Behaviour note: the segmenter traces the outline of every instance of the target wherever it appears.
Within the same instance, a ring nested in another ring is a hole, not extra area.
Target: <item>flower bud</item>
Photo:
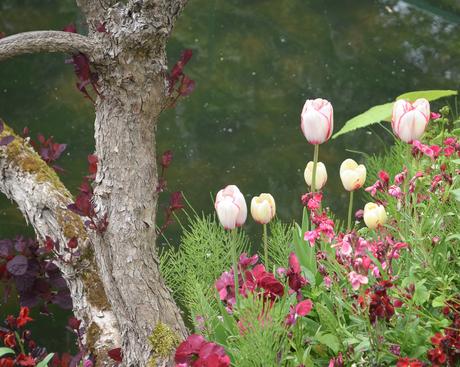
[[[406,143],[412,143],[412,141],[417,140],[422,136],[430,119],[430,107],[429,103],[425,98],[420,98],[413,103],[403,100],[399,100],[394,103],[392,117],[392,129],[396,136]]]
[[[366,168],[363,164],[358,165],[353,159],[347,159],[340,165],[340,177],[345,190],[349,191],[353,191],[358,189],[362,187],[366,179]]]
[[[325,165],[321,162],[317,162],[315,182],[315,190],[319,190],[326,184],[327,178],[327,173]],[[307,185],[311,187],[312,183],[313,169],[314,162],[310,161],[307,165],[304,172],[304,177],[307,184]]]
[[[230,230],[243,225],[247,217],[247,208],[245,198],[236,185],[229,185],[218,192],[215,203],[215,207],[219,220],[226,230]]]
[[[272,220],[276,213],[276,208],[275,201],[272,195],[267,193],[263,193],[259,195],[261,196],[256,196],[252,199],[251,204],[251,215],[255,221],[261,224],[266,224]]]
[[[301,129],[308,142],[315,145],[323,143],[331,137],[333,129],[333,108],[330,102],[324,99],[319,98],[312,100],[306,100],[301,115]]]
[[[364,216],[363,214],[364,221],[367,227],[371,229],[374,229],[385,224],[387,220],[387,214],[385,209],[383,205],[381,205],[374,203],[367,203],[364,208]]]

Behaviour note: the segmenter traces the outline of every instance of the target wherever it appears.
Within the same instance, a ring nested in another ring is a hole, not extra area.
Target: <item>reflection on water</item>
[[[408,90],[456,88],[460,77],[460,37],[458,16],[424,7],[415,1],[324,0],[195,0],[190,2],[179,22],[168,48],[172,64],[183,48],[193,48],[194,56],[186,71],[197,82],[196,91],[173,110],[167,111],[159,122],[158,151],[172,149],[176,157],[167,177],[171,190],[183,190],[195,209],[212,212],[210,194],[229,183],[235,183],[249,196],[269,191],[276,198],[279,216],[286,220],[300,216],[299,197],[306,189],[303,179],[303,168],[312,155],[312,147],[307,144],[299,129],[299,115],[304,99],[319,96],[329,99],[334,105],[336,131],[352,116],[375,104],[383,103]],[[74,192],[85,172],[86,157],[93,149],[93,113],[91,104],[75,90],[72,68],[64,63],[64,55],[36,55],[17,58],[0,64],[0,116],[20,131],[26,125],[35,133],[42,132],[70,145],[60,164],[68,171],[63,176],[64,181]],[[0,30],[9,34],[36,29],[61,29],[68,23],[81,20],[72,1],[3,0],[0,4]],[[361,160],[362,156],[345,150],[379,152],[391,141],[384,129],[375,128],[345,136],[321,146],[320,159],[328,167],[329,181],[325,190],[327,203],[342,215],[348,198],[340,185],[338,168],[343,159],[349,157]],[[23,233],[25,225],[20,215],[8,201],[0,198],[0,237]],[[178,228],[171,228],[169,236],[175,236]]]

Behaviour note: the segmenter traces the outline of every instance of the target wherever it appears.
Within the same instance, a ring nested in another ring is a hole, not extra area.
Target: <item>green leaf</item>
[[[333,140],[339,136],[354,130],[368,126],[381,121],[390,121],[392,112],[393,102],[391,102],[375,106],[363,113],[358,115],[347,121],[340,131],[333,135]],[[425,98],[429,101],[433,101],[445,97],[456,95],[459,92],[452,90],[424,90],[420,91],[414,91],[405,93],[397,97],[396,100],[401,99],[405,99],[412,102],[419,98]]]
[[[413,102],[418,99],[421,98],[425,98],[430,101],[432,101],[445,97],[453,96],[458,94],[458,92],[454,90],[422,90],[420,91],[414,91],[405,93],[397,97],[396,100],[403,99],[405,99],[411,102]]]
[[[47,355],[41,362],[36,365],[36,367],[44,367],[48,366],[49,361],[53,358],[54,354],[55,353],[51,353]]]
[[[11,349],[6,347],[0,347],[0,357],[3,357],[4,355],[11,354],[15,354],[14,350]]]
[[[450,192],[454,197],[457,201],[460,201],[460,189],[454,189],[456,190],[451,190]]]
[[[317,313],[319,317],[321,324],[327,331],[331,332],[335,332],[339,328],[339,324],[338,321],[334,315],[327,307],[322,304],[318,302],[314,304],[314,309]]]
[[[340,348],[340,344],[339,340],[336,335],[332,334],[321,334],[316,336],[316,339],[321,343],[327,346],[336,354],[339,352]]]
[[[416,305],[420,306],[420,305],[424,304],[428,300],[430,296],[430,292],[428,290],[423,284],[419,283],[416,284],[416,285],[414,294],[413,299]]]
[[[432,302],[432,306],[435,308],[441,307],[445,306],[446,301],[443,295],[441,295],[436,297],[435,297]]]
[[[391,117],[393,102],[375,106],[363,113],[358,115],[347,121],[340,131],[333,135],[332,139],[334,139],[341,135],[357,129],[362,128],[381,121],[390,121]]]

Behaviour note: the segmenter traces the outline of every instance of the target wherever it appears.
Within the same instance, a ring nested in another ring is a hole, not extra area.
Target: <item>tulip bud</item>
[[[333,129],[333,108],[330,102],[324,99],[318,98],[314,100],[306,100],[301,115],[301,129],[308,142],[315,145],[323,143],[331,137]]]
[[[321,162],[317,162],[315,184],[315,190],[319,190],[326,184],[327,178],[327,173],[325,165]],[[307,165],[304,172],[304,177],[306,182],[308,186],[312,186],[312,178],[314,161],[310,161]]]
[[[366,168],[363,164],[358,165],[353,159],[347,159],[340,165],[340,177],[345,190],[349,191],[353,191],[358,189],[362,187],[366,179]]]
[[[415,140],[418,140],[423,134],[430,119],[430,107],[429,103],[425,98],[420,98],[413,103],[403,100],[399,100],[394,103],[392,117],[392,129],[396,136],[406,143],[410,143]]]
[[[218,192],[215,203],[215,207],[219,220],[226,230],[230,230],[243,225],[247,217],[247,208],[245,198],[236,185],[229,185]]]
[[[367,203],[364,208],[364,221],[367,227],[371,229],[374,229],[385,224],[387,220],[387,214],[384,206],[374,203]]]
[[[276,211],[276,207],[274,199],[272,195],[265,193],[263,193],[258,196],[254,197],[251,202],[251,215],[255,221],[261,224],[266,224],[271,221],[275,215]]]

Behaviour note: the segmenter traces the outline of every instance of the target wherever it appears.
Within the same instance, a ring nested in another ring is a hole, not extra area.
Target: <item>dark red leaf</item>
[[[182,62],[184,66],[189,62],[193,55],[193,51],[190,49],[185,49],[182,53],[180,61]]]
[[[78,246],[78,241],[76,237],[74,237],[68,241],[67,246],[68,248],[73,249],[77,248]]]
[[[70,317],[68,320],[68,326],[73,330],[79,330],[81,324],[81,320],[78,320],[78,319],[74,317]]]
[[[99,23],[96,28],[97,31],[101,33],[107,33],[106,27],[105,26],[105,22],[99,22]]]
[[[108,353],[109,357],[118,362],[122,362],[122,352],[121,348],[114,348],[116,349],[109,350]]]

